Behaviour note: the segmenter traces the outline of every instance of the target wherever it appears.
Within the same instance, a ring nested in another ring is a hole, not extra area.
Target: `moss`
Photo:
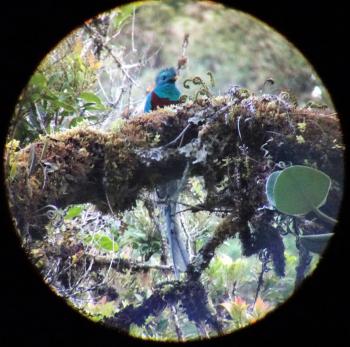
[[[189,103],[172,108],[161,109],[129,120],[113,131],[104,132],[85,127],[71,130],[42,138],[38,141],[15,153],[16,169],[8,180],[10,202],[14,215],[23,230],[25,225],[42,230],[48,218],[35,212],[50,204],[60,208],[73,203],[91,202],[105,213],[122,211],[132,207],[142,189],[152,189],[159,183],[181,176],[187,160],[191,161],[191,175],[202,175],[208,192],[205,204],[212,207],[224,207],[233,210],[242,221],[242,239],[248,254],[252,248],[245,224],[252,219],[258,209],[266,203],[264,181],[276,165],[303,164],[307,161],[326,173],[341,186],[343,181],[343,151],[341,131],[338,118],[324,110],[314,109],[300,109],[275,96],[258,97],[237,91],[230,96],[209,98],[203,108],[197,103]],[[181,142],[182,147],[192,141],[196,144],[190,154],[177,149]],[[170,143],[187,127],[181,140],[168,147],[164,146]],[[333,200],[341,200],[341,190],[333,192]],[[199,162],[197,156],[198,150],[206,154]]]
[[[104,213],[116,213],[131,208],[143,189],[152,190],[157,185],[182,176],[186,163],[190,163],[190,175],[203,177],[207,193],[203,208],[222,208],[230,211],[189,265],[183,281],[158,289],[139,306],[128,305],[113,316],[104,320],[106,324],[128,331],[132,324],[142,325],[150,315],[157,315],[169,305],[173,305],[181,301],[184,313],[199,327],[208,324],[220,333],[221,327],[209,309],[206,293],[200,281],[200,276],[213,258],[216,250],[225,240],[238,234],[244,256],[266,252],[272,260],[275,273],[283,277],[285,268],[284,247],[281,234],[274,223],[275,212],[262,207],[267,204],[265,192],[266,178],[275,170],[291,164],[300,164],[313,166],[327,173],[332,179],[332,188],[323,211],[336,218],[342,196],[343,178],[343,151],[342,136],[338,118],[324,110],[299,109],[285,101],[272,97],[258,97],[239,91],[229,97],[206,99],[204,107],[195,102],[177,106],[176,110],[168,109],[158,110],[127,121],[111,132],[103,132],[88,128],[76,128],[66,132],[44,137],[21,150],[9,153],[7,182],[10,206],[20,232],[28,234],[33,238],[42,238],[45,234],[49,219],[49,209],[62,208],[70,204],[90,202]],[[319,222],[309,224],[307,219],[299,221],[299,227],[305,232],[329,232],[329,226]],[[55,245],[62,258],[75,256],[78,262],[77,250],[71,253],[61,245]],[[298,270],[298,281],[302,278],[308,258],[302,254]],[[60,279],[63,286],[69,282],[65,272]],[[173,141],[186,129],[178,143]],[[202,153],[202,157],[198,161],[198,153]],[[74,234],[75,229],[65,231]],[[191,150],[184,150],[188,144]]]

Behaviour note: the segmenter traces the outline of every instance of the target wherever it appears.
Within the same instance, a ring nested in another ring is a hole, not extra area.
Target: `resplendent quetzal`
[[[180,92],[176,86],[175,83],[177,75],[176,74],[176,70],[173,68],[168,68],[160,71],[157,76],[155,81],[156,85],[154,89],[147,95],[144,112],[149,112],[156,109],[158,107],[162,107],[178,103],[180,96]]]
[[[160,199],[163,205],[163,212],[165,223],[166,235],[176,278],[179,279],[179,272],[185,272],[189,261],[189,257],[186,249],[180,236],[179,229],[176,220],[176,213],[178,189],[178,184],[176,179],[160,186],[156,189],[158,198]],[[156,84],[155,88],[147,95],[144,111],[147,112],[173,104],[177,104],[179,102],[180,92],[175,84],[177,75],[175,68],[168,68],[160,71],[155,79]]]

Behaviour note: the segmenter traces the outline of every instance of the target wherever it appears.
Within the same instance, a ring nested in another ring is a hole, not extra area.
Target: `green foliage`
[[[111,131],[115,132],[119,132],[125,124],[126,122],[126,120],[122,118],[120,118],[116,119],[112,124],[111,127]]]
[[[101,100],[97,95],[91,92],[82,92],[81,94],[80,92],[79,98],[86,102],[82,107],[83,110],[104,110],[106,109]]]
[[[84,205],[75,205],[71,207],[67,210],[67,211],[64,218],[65,220],[69,220],[74,218],[80,215],[81,213],[84,209]]]
[[[191,97],[196,101],[201,101],[215,93],[220,95],[213,100],[212,106],[222,105],[223,93],[232,82],[259,92],[267,76],[272,76],[279,89],[289,87],[302,100],[309,99],[310,92],[321,83],[314,71],[291,45],[267,27],[245,16],[208,2],[164,1],[165,2],[132,3],[105,14],[110,20],[106,42],[113,53],[125,64],[125,68],[140,87],[133,85],[105,49],[106,55],[94,55],[90,37],[82,29],[76,32],[48,55],[31,78],[16,107],[17,124],[15,138],[26,144],[44,133],[52,133],[85,124],[101,124],[108,112],[113,113],[112,131],[120,131],[127,121],[119,116],[130,107],[139,107],[144,100],[146,87],[160,67],[175,65],[185,32],[189,32],[188,65],[181,73],[179,86],[193,85]],[[46,269],[45,277],[67,296],[75,299],[97,321],[110,316],[129,305],[139,306],[162,282],[173,279],[173,274],[156,269],[142,272],[118,272],[112,267],[88,273],[89,257],[97,255],[109,262],[116,257],[135,262],[159,265],[162,255],[162,225],[155,225],[161,218],[160,208],[155,206],[152,212],[140,197],[135,207],[121,216],[103,216],[86,205],[77,205],[69,207],[63,217],[51,222],[48,243],[57,253],[53,262],[45,258],[44,245],[37,245],[32,254],[41,270]],[[298,260],[298,251],[295,247],[295,236],[287,235],[282,239],[285,245],[286,277],[280,278],[270,271],[264,274],[264,280],[258,298],[254,303],[261,263],[257,256],[243,257],[240,242],[237,238],[226,240],[217,250],[209,266],[201,275],[213,313],[231,329],[240,328],[264,316],[267,312],[286,299],[294,290],[295,270]],[[290,215],[303,215],[311,211],[321,214],[318,209],[326,201],[330,185],[330,178],[322,172],[308,167],[293,166],[284,170],[271,173],[266,182],[267,199],[277,210]],[[186,233],[186,246],[194,257],[212,236],[223,214],[209,210],[193,213],[193,206],[203,205],[207,194],[202,177],[191,177],[179,199],[179,220]],[[130,334],[139,337],[158,339],[177,338],[173,323],[174,313],[168,308],[156,317],[150,316],[142,327],[131,325]],[[321,253],[332,234],[324,234],[316,236],[300,235],[301,244],[312,252]],[[93,289],[102,283],[110,283],[118,292],[118,301],[97,301]],[[186,339],[199,336],[196,327],[178,306],[177,317],[181,331]],[[10,179],[16,174],[14,154],[21,143],[13,139],[7,146]],[[224,175],[216,187],[218,192],[224,193],[232,177],[232,172]],[[57,269],[69,272],[69,289],[65,292]],[[306,123],[300,122],[297,126],[300,133],[296,138],[299,143],[305,141]],[[232,158],[228,157],[216,163],[229,172]],[[276,218],[273,228],[289,231],[280,219]],[[203,148],[196,162],[206,163],[207,151]],[[128,100],[127,108],[123,103],[117,104],[114,98],[119,95]],[[158,146],[161,137],[157,133],[150,141],[152,146]],[[247,88],[238,88],[241,98],[250,96]],[[60,269],[57,261],[62,253],[68,255]],[[316,266],[318,258],[313,255],[311,270]],[[131,21],[135,7],[136,13],[134,29]],[[129,62],[125,52],[135,52]],[[140,63],[136,73],[131,66]],[[237,112],[232,112],[232,122],[239,109],[237,105]],[[201,79],[207,72],[208,78]],[[324,98],[331,104],[324,92]],[[125,79],[130,85],[126,88]]]
[[[232,292],[234,285],[242,285],[242,282],[250,281],[252,278],[249,277],[250,267],[252,264],[251,260],[240,257],[234,260],[229,256],[223,253],[219,255],[212,260],[209,267],[205,272],[205,276],[204,280],[207,280],[209,289],[214,301],[216,302],[220,296],[224,295],[225,293]]]
[[[330,177],[323,172],[307,166],[295,165],[287,168],[282,171],[273,172],[268,178],[266,182],[266,193],[269,203],[281,212],[291,215],[298,216],[304,215],[312,211],[320,218],[331,224],[336,224],[338,220],[335,220],[318,209],[324,205],[327,199],[331,183]]]
[[[121,242],[121,246],[130,245],[135,253],[139,256],[143,257],[148,260],[154,253],[159,253],[161,245],[161,237],[157,232],[154,224],[150,218],[149,213],[146,208],[144,204],[140,201],[138,201],[136,207],[131,211],[125,212],[123,219],[127,226],[127,228],[124,234]]]
[[[228,239],[218,248],[209,266],[201,275],[201,280],[207,291],[211,310],[224,325],[225,331],[231,331],[245,326],[261,318],[292,294],[294,287],[295,267],[298,262],[295,239],[291,234],[284,237],[286,264],[286,276],[282,278],[277,277],[274,272],[270,271],[264,275],[264,281],[257,302],[252,302],[256,293],[258,276],[261,269],[261,263],[257,256],[243,257],[239,238]],[[77,205],[69,207],[64,218],[66,225],[80,225],[82,220],[91,220],[91,232],[86,231],[90,225],[83,225],[79,234],[87,253],[92,253],[106,258],[107,262],[115,257],[138,262],[154,255],[148,264],[158,264],[161,252],[160,239],[145,203],[139,200],[133,209],[124,213],[121,220],[105,217],[99,218],[93,212],[93,207],[88,205]],[[82,303],[81,308],[93,321],[101,321],[129,305],[139,305],[152,294],[155,287],[171,278],[171,274],[166,274],[158,270],[136,273],[131,272],[123,273],[117,272],[112,268],[102,269],[98,272],[92,272],[83,284],[83,288],[95,283],[94,281],[103,279],[118,291],[118,299],[113,301],[104,296],[93,301],[82,291],[75,295]],[[132,336],[157,340],[169,339],[174,340],[178,339],[173,322],[174,317],[171,310],[168,308],[155,317],[151,315],[142,326],[132,325],[129,332]],[[197,252],[214,231],[221,218],[205,211],[196,213],[184,212],[183,224],[193,239],[193,250]],[[179,201],[193,205],[199,199],[204,199],[206,194],[201,177],[192,177],[188,183],[188,188],[180,196]],[[182,310],[177,307],[177,320],[182,334],[186,340],[198,338],[198,332],[194,323],[190,322]],[[74,268],[79,266],[83,252],[76,252],[71,259]],[[45,262],[39,257],[38,265],[45,269]],[[41,257],[46,254],[39,249],[35,254]],[[160,211],[156,209],[152,212],[159,217]],[[51,237],[57,237],[57,233],[50,233]],[[64,244],[73,238],[64,239]],[[209,328],[208,333],[216,335]],[[317,262],[313,260],[313,269]]]
[[[234,322],[235,328],[240,328],[247,324],[249,322],[248,315],[248,305],[245,300],[241,299],[241,298],[236,296],[232,301],[225,302],[221,304],[228,312]]]
[[[234,83],[258,92],[262,87],[266,78],[271,77],[275,80],[275,87],[279,89],[292,90],[302,102],[308,101],[315,86],[320,86],[322,91],[322,101],[330,105],[331,101],[328,94],[314,70],[300,53],[283,37],[267,26],[251,17],[209,2],[195,2],[187,1],[181,2],[177,1],[148,2],[147,6],[140,6],[137,11],[136,19],[137,23],[136,27],[142,34],[137,37],[137,45],[142,51],[147,45],[151,51],[155,51],[167,41],[166,49],[162,49],[154,60],[155,64],[151,64],[153,71],[146,71],[141,77],[147,86],[148,81],[152,81],[157,69],[162,66],[168,66],[176,64],[173,58],[178,56],[180,47],[185,33],[190,33],[189,42],[186,54],[189,58],[188,67],[182,72],[181,81],[197,76],[204,76],[208,70],[215,75],[215,82],[214,95],[227,89],[230,84]],[[122,37],[123,43],[126,47],[129,42],[129,37]]]
[[[6,143],[6,148],[5,157],[8,159],[6,160],[8,167],[8,176],[7,176],[9,180],[13,180],[15,176],[17,171],[17,167],[15,155],[16,152],[19,148],[19,141],[14,139],[13,139]]]
[[[45,88],[47,85],[47,81],[43,73],[37,72],[32,76],[32,77],[30,81],[32,83],[33,87],[41,88]]]
[[[194,198],[200,201],[204,201],[206,194],[205,190],[203,186],[203,182],[200,178],[196,177],[193,177],[189,178],[189,184],[191,193],[194,195]]]
[[[49,53],[33,75],[21,96],[15,114],[17,122],[14,136],[22,143],[27,143],[37,138],[39,134],[51,133],[85,124],[90,125],[101,125],[110,112],[115,113],[115,120],[123,112],[139,106],[144,100],[146,87],[154,80],[154,76],[161,67],[175,65],[185,33],[189,33],[189,44],[185,54],[189,58],[185,69],[181,71],[179,86],[190,79],[198,89],[193,91],[193,98],[204,99],[210,94],[221,94],[233,83],[259,92],[267,76],[273,76],[277,90],[292,90],[300,100],[310,100],[312,90],[317,87],[323,92],[320,100],[314,100],[331,105],[330,99],[316,73],[301,54],[277,33],[254,19],[220,5],[207,2],[170,1],[154,2],[140,2],[127,4],[102,15],[107,26],[105,43],[127,65],[135,65],[136,70],[130,68],[129,74],[136,80],[141,88],[135,88],[124,83],[125,76],[116,65],[110,54],[94,54],[101,48],[95,39],[91,47],[91,38],[83,28],[76,31]],[[208,83],[192,76],[205,76],[210,70]],[[147,68],[139,70],[135,62],[147,63]],[[118,108],[114,105],[115,97],[121,94],[121,100]],[[135,8],[135,21],[131,20]],[[302,142],[301,135],[297,135]]]
[[[190,89],[191,87],[189,83],[190,82],[192,83],[194,87],[198,87],[195,89],[196,90],[191,92],[193,98],[195,102],[200,102],[202,99],[201,95],[208,98],[213,96],[211,89],[215,86],[213,74],[210,72],[206,72],[209,77],[209,81],[211,85],[211,88],[208,85],[201,77],[197,76],[196,76],[192,78],[187,78],[183,83],[183,87],[187,89]],[[187,100],[187,95],[183,95],[184,96]]]
[[[21,96],[19,105],[16,110],[16,117],[18,121],[15,131],[15,137],[21,141],[31,141],[41,134],[50,133],[74,127],[83,122],[94,122],[101,113],[107,109],[97,95],[90,91],[96,80],[96,73],[99,67],[99,63],[91,52],[84,54],[83,49],[83,41],[71,38],[64,41],[51,53],[45,58],[31,78]]]
[[[238,329],[243,327],[249,324],[249,323],[253,323],[257,320],[262,318],[271,310],[271,306],[260,297],[258,297],[256,301],[252,307],[243,299],[239,296],[235,296],[233,300],[226,301],[221,304],[226,310],[229,314],[232,320],[231,328]]]
[[[274,193],[274,188],[276,181],[276,180],[281,172],[282,171],[276,171],[269,175],[269,176],[266,182],[266,192],[267,198],[269,202],[272,206],[276,206],[275,202]]]
[[[102,233],[96,233],[98,234],[87,236],[84,240],[85,242],[89,244],[89,243],[93,244],[93,246],[100,250],[105,251],[109,251],[116,252],[119,250],[119,246],[117,242]]]
[[[88,315],[89,315],[90,319],[96,322],[100,321],[105,318],[108,317],[112,317],[115,312],[115,304],[117,304],[113,301],[109,301],[111,302],[102,303],[90,304],[86,306],[85,310]]]
[[[122,6],[115,10],[115,15],[113,20],[113,24],[115,28],[116,29],[120,29],[120,28],[125,22],[131,18],[133,11],[137,9],[143,2],[141,1],[136,1],[129,4]]]
[[[275,179],[275,183],[273,187],[273,200],[275,203],[275,207],[281,212],[292,215],[304,215],[323,205],[326,201],[329,191],[331,183],[329,176],[318,170],[309,167],[298,165],[285,168]]]

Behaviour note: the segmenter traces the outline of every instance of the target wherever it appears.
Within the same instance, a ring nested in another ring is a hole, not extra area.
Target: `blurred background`
[[[83,123],[108,130],[119,119],[142,113],[146,95],[153,87],[155,76],[161,68],[178,65],[179,59],[184,58],[177,86],[184,92],[183,83],[185,79],[199,76],[208,82],[208,70],[213,74],[215,84],[213,88],[214,95],[222,94],[232,85],[239,85],[257,93],[265,92],[274,93],[285,91],[297,97],[300,107],[311,101],[320,104],[325,104],[332,108],[332,102],[317,74],[299,51],[285,38],[266,25],[249,15],[210,1],[144,1],[134,2],[101,15],[87,22],[66,38],[46,57],[32,77],[20,98],[14,116],[17,125],[11,135],[23,143],[28,143],[39,135],[67,129]],[[275,83],[267,90],[262,90],[264,82],[271,77]],[[188,95],[194,91],[185,90]]]

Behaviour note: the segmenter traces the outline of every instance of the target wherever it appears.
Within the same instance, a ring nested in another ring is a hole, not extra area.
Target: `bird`
[[[173,265],[174,272],[176,279],[179,279],[179,272],[183,272],[186,271],[189,261],[189,255],[180,235],[180,231],[176,221],[176,202],[179,192],[177,180],[172,180],[157,187],[156,192],[157,196],[163,207],[163,214],[165,222],[164,226],[169,247],[171,260]],[[144,110],[145,113],[170,105],[179,103],[180,96],[181,94],[175,83],[176,83],[177,75],[175,68],[172,67],[161,70],[157,75],[155,80],[156,84],[154,89],[147,95]]]
[[[144,112],[150,112],[158,107],[162,108],[162,107],[171,105],[179,103],[180,95],[181,94],[179,90],[175,84],[177,78],[176,69],[172,67],[161,70],[158,74],[155,80],[156,84],[155,88],[147,95],[145,104],[144,108]]]

